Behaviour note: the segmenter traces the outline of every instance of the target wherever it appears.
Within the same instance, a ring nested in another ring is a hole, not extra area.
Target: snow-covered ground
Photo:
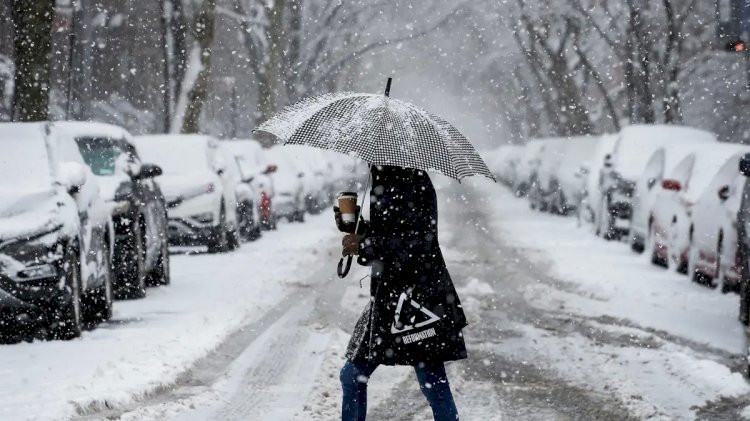
[[[451,382],[462,420],[647,418],[656,419],[739,419],[750,388],[740,372],[745,334],[736,319],[737,297],[691,284],[685,276],[654,267],[621,243],[605,243],[569,219],[529,211],[527,201],[515,198],[502,186],[472,180],[461,185],[437,178],[441,210],[440,241],[470,322],[466,335],[470,359],[447,364]],[[351,327],[368,298],[367,269],[357,268],[344,280],[333,277],[339,236],[333,229],[330,211],[299,224],[288,224],[229,255],[174,255],[172,286],[150,290],[146,300],[116,303],[115,319],[71,342],[35,342],[0,347],[0,420],[113,419],[128,421],[330,420],[339,417],[340,393],[338,374]],[[380,367],[369,382],[369,420],[427,420],[432,419],[410,367]],[[213,364],[204,360],[215,357],[223,361]]]
[[[277,232],[268,232],[258,241],[244,245],[235,252],[219,255],[200,254],[194,255],[172,255],[172,286],[150,289],[145,300],[116,302],[113,319],[73,341],[41,341],[4,346],[0,346],[0,420],[56,420],[105,407],[119,406],[169,386],[199,358],[215,347],[240,326],[261,317],[266,311],[284,299],[293,286],[297,287],[309,268],[325,258],[335,264],[334,258],[320,255],[324,252],[316,248],[319,241],[334,241],[330,214],[310,217],[307,224],[281,224]]]
[[[530,211],[526,200],[516,198],[505,188],[482,182],[472,183],[488,208],[491,221],[486,227],[513,245],[544,278],[526,286],[524,296],[528,303],[564,323],[579,323],[585,327],[582,332],[570,328],[567,334],[550,333],[559,329],[520,324],[521,337],[482,347],[492,352],[535,361],[571,382],[617,398],[635,416],[662,419],[693,419],[697,407],[729,397],[746,397],[750,391],[747,381],[737,370],[744,368],[741,356],[745,348],[744,329],[737,320],[738,298],[735,294],[724,294],[690,282],[686,276],[651,265],[646,255],[636,255],[626,244],[605,241],[593,235],[587,227],[578,227],[574,218],[564,218]],[[549,282],[547,276],[562,282]]]

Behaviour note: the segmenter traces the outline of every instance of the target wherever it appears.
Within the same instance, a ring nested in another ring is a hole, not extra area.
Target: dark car
[[[738,288],[740,296],[739,313],[739,320],[745,325],[750,324],[750,154],[746,154],[741,159],[739,165],[739,170],[741,174],[748,178],[745,182],[742,193],[740,207],[737,216],[737,234],[738,238],[737,263],[740,279]],[[746,347],[747,357],[750,358],[750,348]],[[748,362],[748,374],[750,374],[750,359],[746,359]],[[745,331],[748,335],[748,340],[750,340],[750,331],[746,328]]]
[[[4,322],[15,326],[19,323],[45,324],[53,337],[68,339],[80,336],[83,321],[100,321],[108,319],[112,315],[111,218],[106,206],[99,196],[99,185],[84,162],[74,140],[53,123],[0,124],[0,212],[0,294],[0,306]]]
[[[146,286],[167,285],[170,281],[166,202],[159,185],[154,179],[163,172],[157,165],[142,162],[128,132],[120,127],[103,124],[66,122],[60,124],[76,141],[82,155],[101,186],[101,195],[111,210],[115,234],[113,264],[115,271],[115,296],[119,298],[143,298],[146,294]]]

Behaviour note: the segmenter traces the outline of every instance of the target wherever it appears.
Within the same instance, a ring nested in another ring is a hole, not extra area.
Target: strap
[[[337,266],[337,273],[340,278],[345,278],[348,274],[350,270],[353,258],[350,254],[349,256],[346,256],[347,261],[345,267],[344,266],[344,257],[341,258]]]

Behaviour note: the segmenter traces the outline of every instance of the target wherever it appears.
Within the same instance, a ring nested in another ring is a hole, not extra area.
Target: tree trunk
[[[48,113],[50,78],[51,27],[54,14],[54,0],[16,0],[12,5],[12,16],[14,28],[14,49],[16,58],[14,79],[15,89],[13,100],[13,121],[42,121],[48,119]]]
[[[162,63],[163,81],[162,92],[163,132],[167,134],[170,130],[172,114],[172,94],[173,86],[172,61],[170,33],[171,17],[173,10],[173,5],[171,0],[160,0],[160,39],[162,50]]]
[[[299,74],[300,68],[299,63],[301,55],[302,19],[302,12],[303,2],[300,0],[289,0],[289,30],[286,38],[289,40],[288,51],[285,62],[286,71],[285,84],[286,95],[289,102],[296,102],[299,98],[302,86],[299,82]]]
[[[271,117],[276,111],[279,100],[278,96],[279,92],[279,78],[283,52],[285,46],[284,39],[284,20],[285,0],[276,0],[272,2],[272,8],[267,8],[267,16],[269,20],[269,26],[267,36],[269,49],[268,58],[265,62],[264,70],[259,80],[259,96],[260,114],[259,121],[263,122]]]
[[[175,105],[174,101],[181,96],[182,89],[182,85],[184,81],[187,61],[187,38],[188,24],[185,15],[182,0],[171,1],[173,8],[170,23],[170,31],[172,39],[172,44],[170,52],[172,61],[171,68],[173,91],[172,107],[174,112]]]
[[[200,116],[208,94],[211,71],[211,55],[214,36],[214,29],[216,0],[206,0],[202,5],[195,17],[194,22],[195,41],[197,42],[200,53],[200,63],[201,69],[193,85],[187,95],[187,106],[182,126],[182,133],[198,133],[200,130]]]

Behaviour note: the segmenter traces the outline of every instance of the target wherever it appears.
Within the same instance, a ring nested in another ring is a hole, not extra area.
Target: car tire
[[[149,273],[147,280],[149,286],[169,285],[171,281],[170,274],[170,258],[166,231],[162,233],[162,243],[159,256],[158,256],[156,264],[153,271]]]
[[[97,323],[107,321],[112,317],[113,309],[113,271],[108,248],[104,253],[104,264],[107,268],[108,272],[103,285],[84,295],[83,312],[85,321],[91,323]],[[105,239],[105,244],[108,244],[108,240]]]
[[[118,282],[115,296],[120,299],[140,299],[146,297],[146,276],[145,249],[143,228],[140,217],[131,231],[131,236],[128,243],[124,248],[124,253],[126,256],[124,263],[124,269],[121,273],[123,279]]]
[[[209,253],[221,253],[226,252],[229,248],[229,238],[230,234],[227,226],[225,210],[223,204],[220,211],[219,225],[215,228],[213,233],[209,239],[207,244]]]
[[[616,239],[613,230],[611,219],[612,217],[609,211],[608,200],[605,196],[601,201],[601,209],[599,221],[598,220],[599,225],[597,229],[598,234],[604,239],[608,241]]]
[[[81,290],[80,254],[75,246],[70,245],[67,249],[65,257],[62,264],[62,269],[65,274],[65,285],[70,291],[70,299],[60,303],[59,307],[54,310],[53,315],[50,321],[50,333],[52,338],[57,339],[68,340],[76,338],[81,335],[83,317],[82,313]]]

